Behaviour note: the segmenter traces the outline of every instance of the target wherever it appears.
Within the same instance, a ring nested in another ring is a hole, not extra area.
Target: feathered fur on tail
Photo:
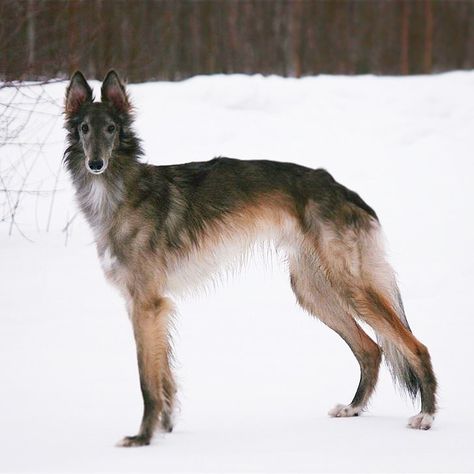
[[[393,379],[395,383],[408,393],[411,399],[415,400],[420,390],[420,384],[418,379],[408,362],[406,358],[397,348],[393,343],[379,334],[376,334],[378,344],[382,349],[385,360]],[[411,332],[409,324],[407,320],[399,289],[395,285],[394,308],[400,320],[407,329]]]

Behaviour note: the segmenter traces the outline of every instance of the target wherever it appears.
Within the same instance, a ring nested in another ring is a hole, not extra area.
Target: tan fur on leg
[[[144,302],[140,301],[133,301],[132,320],[137,348],[137,353],[141,388],[144,401],[144,413],[139,433],[135,436],[127,437],[121,442],[121,446],[139,446],[149,444],[159,418],[164,412],[166,418],[171,420],[171,412],[172,404],[165,394],[170,392],[172,376],[169,366],[169,321],[173,306],[168,298],[155,297]]]
[[[350,405],[338,405],[329,412],[330,416],[338,417],[357,416],[363,411],[376,385],[381,358],[381,352],[376,343],[364,332],[351,315],[340,303],[338,296],[323,272],[319,269],[314,257],[303,251],[299,255],[295,255],[290,262],[291,284],[300,305],[323,322],[341,336],[344,341],[349,345],[360,365],[361,375],[359,386]]]

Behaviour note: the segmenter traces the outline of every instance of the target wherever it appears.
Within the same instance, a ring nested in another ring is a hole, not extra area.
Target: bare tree
[[[60,106],[45,88],[46,82],[34,82],[30,83],[14,82],[6,82],[0,85],[0,222],[4,224],[10,236],[15,230],[28,239],[18,218],[23,200],[28,197],[48,199],[50,203],[47,221],[43,223],[36,222],[38,228],[49,229],[57,184],[58,170],[51,170],[51,176],[40,180],[31,180],[33,170],[43,156],[46,147],[51,140],[51,134],[60,117]],[[32,129],[41,121],[41,133],[32,133]],[[46,181],[49,186],[45,187]]]

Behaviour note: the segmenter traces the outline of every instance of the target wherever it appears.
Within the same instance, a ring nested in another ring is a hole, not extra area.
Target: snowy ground
[[[59,187],[53,201],[49,194],[28,194],[21,200],[11,237],[8,223],[0,223],[0,471],[242,472],[474,472],[472,433],[474,424],[472,365],[474,359],[472,294],[474,279],[473,225],[474,73],[454,73],[437,76],[405,78],[323,77],[298,80],[239,76],[200,77],[179,83],[152,83],[130,87],[137,110],[137,129],[144,140],[148,160],[157,165],[207,159],[217,155],[280,160],[327,168],[339,181],[359,192],[378,211],[389,242],[391,259],[398,273],[410,323],[416,335],[430,348],[440,387],[440,412],[430,432],[407,430],[406,419],[418,410],[396,392],[384,367],[369,411],[359,419],[329,419],[325,413],[337,402],[349,402],[358,382],[358,365],[347,347],[335,334],[297,308],[281,263],[255,259],[250,268],[213,291],[179,302],[176,343],[181,406],[174,433],[157,435],[151,447],[127,450],[113,447],[123,435],[136,433],[142,409],[131,328],[119,296],[102,277],[89,230],[78,216],[66,233],[61,230],[75,212],[68,180],[60,166],[65,137],[55,101],[61,101],[65,84],[50,85],[46,91],[52,100],[22,134],[28,143],[51,133],[41,155],[26,157],[32,165],[27,182],[33,189]],[[2,148],[2,164],[14,162],[16,149]]]

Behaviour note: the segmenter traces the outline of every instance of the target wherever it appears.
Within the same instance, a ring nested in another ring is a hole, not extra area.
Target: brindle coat
[[[170,296],[212,276],[233,257],[251,250],[256,240],[271,240],[288,255],[291,286],[300,305],[339,334],[351,348],[361,367],[360,383],[350,406],[338,405],[329,412],[332,417],[357,416],[365,407],[376,385],[382,350],[395,378],[412,396],[421,395],[421,412],[408,422],[412,428],[430,429],[436,407],[436,382],[427,348],[414,337],[409,328],[393,272],[384,256],[379,222],[375,213],[358,195],[335,181],[328,172],[288,163],[217,158],[207,162],[168,166],[142,164],[140,143],[131,127],[133,118],[130,102],[124,86],[115,72],[111,71],[102,83],[101,102],[94,102],[91,89],[80,72],[74,74],[66,93],[65,112],[69,146],[65,153],[65,162],[75,187],[79,205],[94,233],[99,257],[107,278],[119,288],[126,300],[135,335],[144,411],[140,432],[121,441],[122,446],[149,445],[157,423],[170,432],[176,387],[170,366],[169,322],[173,307]],[[369,324],[377,334],[379,346],[360,328],[357,318]]]

